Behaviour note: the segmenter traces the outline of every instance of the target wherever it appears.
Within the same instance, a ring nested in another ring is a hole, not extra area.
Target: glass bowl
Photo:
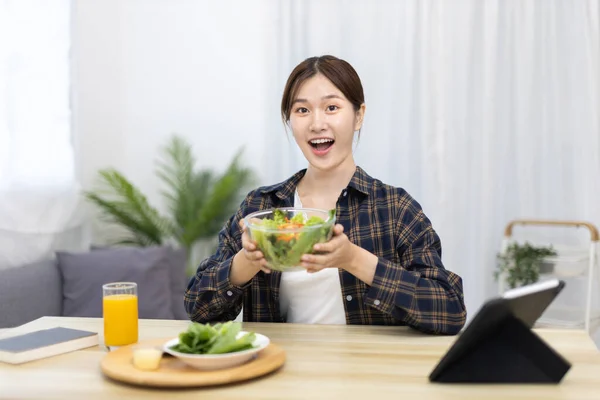
[[[328,211],[319,209],[286,207],[255,212],[248,215],[243,219],[250,238],[256,242],[258,248],[263,254],[268,263],[268,267],[273,270],[284,271],[301,270],[300,264],[302,255],[314,253],[313,246],[317,243],[327,242],[331,238],[336,219],[335,214],[335,209]]]

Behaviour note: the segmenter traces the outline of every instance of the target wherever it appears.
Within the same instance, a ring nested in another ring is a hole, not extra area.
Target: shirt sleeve
[[[201,262],[194,277],[190,281],[184,295],[184,304],[189,318],[193,321],[203,323],[225,321],[235,319],[242,309],[242,297],[244,290],[250,283],[240,287],[232,284],[230,280],[230,271],[233,259],[241,248],[241,238],[242,232],[239,226],[239,222],[247,212],[248,201],[252,194],[249,194],[234,215],[228,220],[218,236],[218,246],[215,253]]]
[[[380,257],[377,265],[372,284],[367,292],[366,303],[376,309],[421,331],[442,334],[457,334],[465,324],[466,318],[462,280],[460,276],[444,268],[441,258],[441,240],[416,201],[409,198],[399,210],[396,227],[398,234],[396,249],[400,257],[400,263],[395,263]]]

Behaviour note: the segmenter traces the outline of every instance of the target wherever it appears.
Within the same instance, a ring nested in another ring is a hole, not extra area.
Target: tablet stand
[[[440,382],[469,383],[559,383],[572,365],[552,349],[522,322],[512,315],[508,315],[500,321],[498,325],[490,329],[465,351],[459,359],[447,367],[434,381]]]

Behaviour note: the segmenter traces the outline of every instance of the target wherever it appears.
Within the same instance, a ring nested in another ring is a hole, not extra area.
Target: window
[[[66,0],[54,0],[50,2],[39,0],[0,0],[0,189],[15,187],[28,187],[63,186],[74,180],[74,158],[71,140],[69,91],[70,85],[70,2]]]

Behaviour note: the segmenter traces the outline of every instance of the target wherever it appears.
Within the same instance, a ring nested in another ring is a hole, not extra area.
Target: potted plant
[[[556,251],[550,246],[546,247],[542,246],[534,246],[527,242],[521,244],[514,242],[507,247],[506,252],[497,255],[498,261],[498,268],[495,272],[495,276],[496,280],[503,276],[510,289],[534,283],[539,280],[540,273],[551,272],[554,265],[545,259],[551,256],[556,256]]]
[[[203,254],[198,254],[197,247],[205,242],[213,241],[226,220],[235,212],[254,176],[251,170],[240,165],[241,150],[237,153],[224,172],[219,174],[209,169],[195,170],[196,161],[191,145],[182,138],[174,134],[165,147],[161,147],[161,155],[157,163],[156,174],[164,186],[162,193],[169,211],[166,215],[150,204],[145,195],[129,180],[120,172],[113,168],[102,169],[98,172],[101,188],[84,192],[85,198],[98,207],[102,216],[107,222],[120,225],[125,231],[125,236],[119,238],[110,244],[117,245],[145,246],[175,244],[186,251],[188,276],[194,272],[198,264],[212,249],[205,250]]]

